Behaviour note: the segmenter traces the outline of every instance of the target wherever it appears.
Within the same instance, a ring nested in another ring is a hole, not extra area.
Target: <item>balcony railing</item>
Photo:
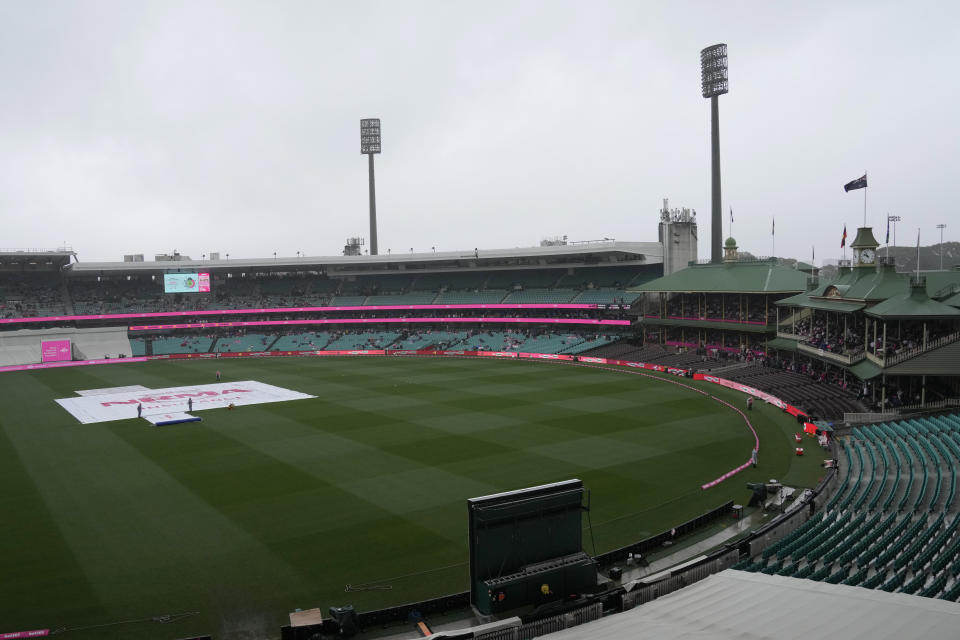
[[[856,363],[863,359],[865,353],[862,349],[847,353],[835,353],[814,347],[808,344],[802,343],[798,343],[798,350],[825,360],[848,366]]]
[[[891,366],[954,342],[960,339],[960,332],[956,332],[933,340],[929,340],[926,346],[921,346],[894,354],[884,358],[872,354],[871,360],[882,366]]]

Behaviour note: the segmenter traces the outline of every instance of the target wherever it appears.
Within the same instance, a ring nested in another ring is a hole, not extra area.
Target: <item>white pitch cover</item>
[[[240,381],[141,391],[130,391],[59,399],[55,401],[83,424],[136,418],[138,404],[142,407],[142,415],[183,411],[188,411],[188,400],[192,398],[192,411],[226,407],[230,405],[239,406],[310,398],[314,396],[255,381]]]
[[[83,390],[78,390],[74,392],[80,396],[90,396],[116,394],[132,392],[135,393],[148,393],[152,390],[142,385],[133,385],[129,386]]]

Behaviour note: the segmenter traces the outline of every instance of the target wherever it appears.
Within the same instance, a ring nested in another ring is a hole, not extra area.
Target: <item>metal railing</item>
[[[475,640],[528,640],[601,619],[602,613],[602,602],[595,602],[585,607],[518,626],[475,635]]]
[[[679,571],[661,580],[648,584],[644,584],[642,577],[639,584],[623,595],[623,610],[627,610],[656,599],[661,596],[671,593],[721,571],[737,563],[739,559],[739,552],[735,547],[723,553],[696,565]]]
[[[900,413],[895,412],[845,412],[843,415],[843,422],[853,424],[870,424],[880,422],[884,422],[897,419]]]
[[[61,253],[73,253],[73,248],[68,246],[56,248],[0,248],[0,253],[23,254],[38,254]]]
[[[804,343],[798,343],[798,350],[811,355],[840,364],[847,365],[855,364],[864,358],[864,351],[862,348],[856,351],[847,354],[841,353],[835,353],[823,350]]]
[[[883,366],[891,366],[938,348],[957,341],[960,337],[960,331],[927,342],[926,346],[921,346],[895,354],[885,358],[877,358],[883,362]]]

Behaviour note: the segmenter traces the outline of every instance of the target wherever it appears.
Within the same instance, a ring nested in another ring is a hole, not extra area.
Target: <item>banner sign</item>
[[[496,303],[490,304],[401,305],[338,306],[304,307],[255,308],[235,309],[161,312],[74,315],[21,318],[0,318],[0,324],[13,324],[58,321],[130,319],[145,318],[221,316],[226,315],[276,313],[297,313],[306,312],[319,313],[351,311],[388,311],[488,309],[520,310],[527,309],[583,310],[599,308],[599,305],[591,303],[572,303],[538,304],[533,303],[505,304]]]
[[[575,356],[564,354],[554,354],[532,353],[519,353],[518,358],[525,358],[544,359],[557,360],[572,361]]]
[[[564,324],[618,326],[630,326],[630,320],[608,320],[577,318],[528,318],[506,317],[415,317],[407,318],[385,317],[383,318],[359,318],[279,320],[223,322],[204,322],[146,325],[134,325],[127,327],[131,331],[140,331],[182,329],[272,326],[293,325],[319,325],[421,323],[509,323],[532,324]]]
[[[781,409],[786,409],[787,405],[780,399],[772,395],[755,388],[736,382],[713,376],[706,374],[694,374],[694,379],[709,382],[749,394]]]
[[[41,341],[41,362],[53,362],[68,361],[72,359],[71,341],[68,339],[63,340],[45,340]]]
[[[70,361],[46,363],[18,365],[10,365],[0,366],[0,372],[7,372],[27,370],[55,368],[90,365],[131,363],[148,361],[148,357],[136,357],[132,358],[101,359],[78,361]]]

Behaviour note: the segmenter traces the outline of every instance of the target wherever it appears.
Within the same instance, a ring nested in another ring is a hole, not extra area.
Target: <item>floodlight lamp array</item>
[[[703,97],[707,98],[728,93],[728,73],[727,44],[716,44],[701,50],[701,80]]]
[[[377,154],[381,153],[381,131],[379,118],[361,119],[361,154]]]

